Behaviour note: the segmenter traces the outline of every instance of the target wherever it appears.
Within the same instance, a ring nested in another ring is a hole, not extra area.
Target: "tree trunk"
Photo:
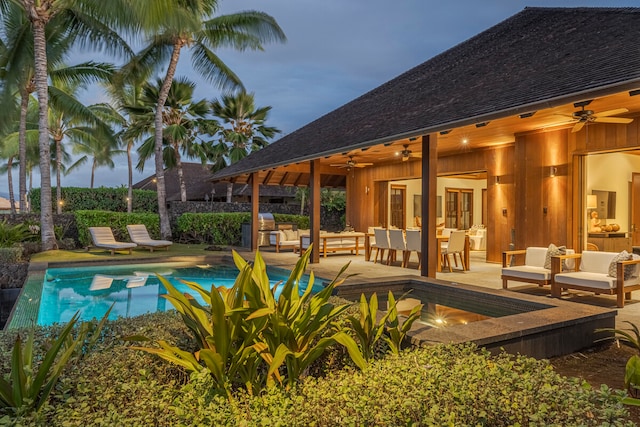
[[[177,40],[174,44],[170,62],[168,66],[166,75],[159,93],[155,116],[155,168],[157,183],[158,210],[160,219],[160,232],[163,239],[171,240],[171,231],[166,203],[166,190],[164,173],[163,150],[163,110],[176,70],[183,41]]]
[[[61,183],[61,141],[57,139],[55,140],[56,156],[56,210],[57,214],[62,214],[62,206]]]
[[[34,42],[35,77],[39,106],[39,141],[41,188],[41,212],[40,219],[42,251],[57,249],[57,244],[55,236],[52,209],[50,166],[51,157],[49,143],[48,108],[47,54],[46,49],[45,21],[41,20],[32,2],[23,0],[33,24]]]
[[[19,199],[20,197],[19,206],[20,212],[23,213],[27,212],[27,204],[26,177],[27,173],[26,160],[26,148],[27,144],[26,140],[27,122],[27,114],[30,95],[26,87],[21,89],[20,123],[19,124]]]
[[[132,185],[133,185],[132,180],[133,180],[132,175],[132,163],[131,150],[133,146],[133,142],[132,141],[127,144],[127,150],[128,172],[128,187],[127,208],[127,212],[132,213],[133,192],[131,191],[133,190]]]
[[[186,185],[184,179],[180,153],[178,149],[179,149],[178,144],[173,143],[176,162],[177,173],[179,181],[181,198],[182,203],[187,201]]]
[[[7,173],[9,195],[10,209],[12,214],[16,215],[15,200],[13,185],[12,172],[13,162],[14,156],[9,157],[7,164],[8,168]]]
[[[300,214],[300,216],[304,215],[304,211],[305,201],[306,192],[305,191],[301,191]]]
[[[226,201],[227,203],[231,203],[232,199],[233,189],[233,184],[234,183],[231,182],[227,183],[227,190]]]
[[[94,183],[95,171],[97,166],[96,162],[96,158],[94,156],[93,160],[91,174],[90,185],[90,189],[93,189],[94,187]]]

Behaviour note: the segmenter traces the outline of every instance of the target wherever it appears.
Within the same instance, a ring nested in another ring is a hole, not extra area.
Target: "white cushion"
[[[585,272],[608,274],[609,266],[611,262],[619,253],[614,252],[592,251],[585,251],[582,252],[580,268],[580,271]]]
[[[502,275],[529,279],[538,280],[549,280],[551,275],[550,270],[540,267],[525,265],[518,266],[508,267],[502,269]]]
[[[616,279],[611,277],[606,273],[597,273],[591,272],[579,271],[577,272],[563,273],[555,275],[555,282],[562,285],[562,284],[587,287],[598,289],[612,289],[616,287]],[[632,279],[624,281],[625,286],[631,286],[640,283],[640,279],[637,277],[632,278]]]
[[[525,265],[529,266],[536,267],[544,268],[546,254],[548,248],[544,247],[529,247],[526,249],[525,260]]]

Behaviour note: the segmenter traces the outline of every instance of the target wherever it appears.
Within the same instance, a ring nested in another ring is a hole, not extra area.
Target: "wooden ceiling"
[[[532,112],[531,116],[513,116],[495,120],[485,123],[455,128],[446,133],[437,133],[438,156],[451,155],[501,145],[513,143],[517,134],[551,129],[568,128],[573,127],[577,120],[572,117],[573,113],[582,109],[572,103],[561,106]],[[331,165],[347,165],[351,159],[357,164],[368,163],[375,165],[402,161],[402,152],[405,148],[411,151],[409,160],[420,159],[422,148],[420,137],[411,139],[400,139],[393,142],[345,152],[321,158],[321,186],[326,187],[344,187],[346,177],[351,173],[353,167],[336,167]],[[258,174],[259,184],[305,186],[309,181],[309,164],[305,162],[262,171]],[[584,108],[593,111],[595,116],[600,112],[621,108],[625,108],[629,111],[615,117],[638,117],[640,113],[640,95],[632,96],[626,91],[611,96],[595,99]],[[244,183],[249,181],[249,175],[235,177],[234,182]],[[579,132],[585,133],[588,125]]]

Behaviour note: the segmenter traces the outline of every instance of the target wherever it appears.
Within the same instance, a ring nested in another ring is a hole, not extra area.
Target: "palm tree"
[[[181,201],[186,202],[187,197],[182,168],[182,155],[193,158],[198,156],[204,163],[205,159],[198,136],[203,134],[214,135],[219,129],[217,121],[206,118],[211,112],[209,103],[204,99],[194,102],[193,97],[195,83],[183,78],[174,81],[169,91],[163,112],[163,163],[169,168],[176,168],[180,186]],[[138,115],[138,121],[137,126],[143,126],[148,130],[153,130],[152,135],[138,148],[139,158],[138,169],[143,170],[145,161],[154,155],[155,143],[155,131],[152,127],[155,123],[155,114],[154,110],[159,96],[159,91],[162,86],[162,81],[158,80],[155,85],[148,84],[144,87],[142,101],[146,106],[147,114]]]
[[[97,147],[101,145],[113,147],[116,143],[109,127],[101,121],[91,107],[85,107],[74,97],[82,85],[76,84],[69,84],[50,88],[51,100],[49,111],[49,130],[55,151],[56,188],[57,208],[57,214],[61,213],[61,177],[63,154],[63,140],[68,139],[75,143],[80,143]]]
[[[132,60],[124,67],[118,71],[105,87],[111,99],[112,104],[102,104],[96,111],[105,122],[120,129],[114,136],[120,141],[119,146],[124,146],[126,150],[128,169],[128,186],[127,209],[128,213],[132,213],[133,199],[133,165],[131,153],[134,145],[141,135],[135,128],[134,123],[135,118],[128,113],[130,108],[139,109],[142,105],[142,88],[149,75],[149,70]]]
[[[7,160],[6,164],[0,165],[0,173],[7,173],[8,188],[11,213],[16,214],[14,190],[13,187],[13,179],[12,170],[14,167],[14,160],[18,155],[18,140],[15,138],[10,138],[5,136],[0,139],[0,149],[1,157]]]
[[[70,43],[76,40],[89,41],[95,49],[114,53],[123,50],[122,39],[114,32],[110,30],[110,26],[117,23],[131,28],[137,17],[131,11],[126,0],[111,0],[107,2],[98,2],[91,0],[79,0],[70,2],[65,0],[0,0],[0,13],[5,14],[15,5],[21,6],[27,16],[33,36],[33,76],[39,104],[39,116],[38,120],[40,160],[41,194],[41,211],[40,220],[43,251],[57,248],[53,224],[51,196],[51,178],[48,164],[50,157],[48,117],[49,98],[48,93],[48,79],[47,28],[54,28],[70,36]]]
[[[169,59],[165,75],[159,93],[155,114],[154,152],[161,234],[164,239],[171,238],[171,233],[166,203],[166,195],[163,165],[163,110],[176,70],[182,48],[189,47],[192,53],[193,68],[208,80],[222,87],[236,87],[241,86],[240,80],[223,62],[215,53],[216,48],[231,47],[239,50],[250,49],[262,49],[263,43],[274,41],[285,41],[285,36],[273,17],[260,12],[249,11],[228,15],[214,16],[218,5],[218,0],[194,0],[189,2],[176,0],[174,13],[154,14],[149,13],[143,23],[144,28],[151,36],[151,42],[140,54],[141,62],[162,66]]]
[[[255,108],[254,94],[242,91],[234,95],[225,95],[219,100],[213,100],[212,107],[214,116],[222,120],[226,126],[221,132],[221,137],[218,143],[210,148],[209,154],[214,166],[212,170],[218,170],[224,167],[237,162],[249,154],[262,148],[268,144],[268,140],[273,138],[276,134],[281,133],[279,129],[265,125],[271,106]],[[227,203],[231,203],[232,189],[232,183],[228,183],[227,188]]]

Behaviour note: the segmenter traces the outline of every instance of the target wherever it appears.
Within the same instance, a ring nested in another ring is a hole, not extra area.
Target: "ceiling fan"
[[[406,161],[410,158],[422,158],[421,154],[417,153],[413,153],[412,151],[408,149],[408,144],[403,145],[404,149],[396,154],[402,156],[402,161]]]
[[[349,168],[362,168],[364,167],[373,165],[373,163],[362,162],[358,162],[353,159],[353,156],[349,156],[348,160],[344,163],[334,164],[330,164],[331,167]]]
[[[628,109],[622,108],[604,111],[597,113],[592,110],[586,110],[585,107],[592,101],[585,101],[583,102],[575,103],[574,106],[581,107],[581,110],[576,111],[570,116],[573,120],[577,120],[572,129],[572,133],[580,131],[586,124],[591,122],[604,123],[616,123],[627,124],[633,121],[631,118],[611,117],[628,112]]]

